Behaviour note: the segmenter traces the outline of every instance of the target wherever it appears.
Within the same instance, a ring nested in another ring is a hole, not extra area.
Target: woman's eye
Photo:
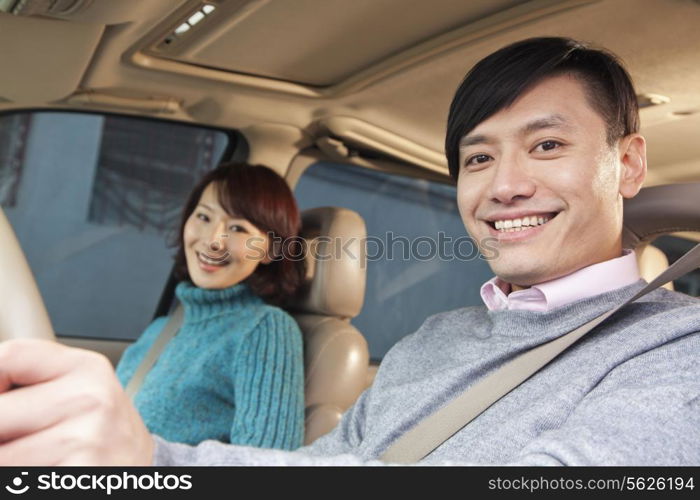
[[[473,156],[469,157],[465,163],[466,166],[470,165],[481,164],[486,162],[490,160],[492,158],[488,155],[482,154],[478,154]]]
[[[200,213],[198,213],[196,217],[204,222],[209,222],[210,219],[209,218],[206,214]]]
[[[536,146],[534,150],[545,151],[550,151],[555,149],[561,146],[562,145],[560,142],[552,140],[546,140],[548,141],[544,141]]]
[[[235,224],[229,227],[229,230],[232,232],[247,232],[246,228],[244,226]]]

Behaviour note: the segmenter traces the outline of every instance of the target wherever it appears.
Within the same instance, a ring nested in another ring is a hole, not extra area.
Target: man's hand
[[[95,352],[66,347],[54,342],[39,340],[14,340],[0,343],[0,466],[41,465],[151,465],[154,443],[139,415],[122,389],[108,360]]]

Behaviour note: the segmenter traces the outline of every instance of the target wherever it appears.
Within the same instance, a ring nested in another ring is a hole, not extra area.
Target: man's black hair
[[[631,78],[618,58],[606,50],[588,48],[584,43],[569,38],[548,37],[527,39],[504,47],[481,60],[468,72],[457,91],[451,104],[448,119],[445,147],[450,174],[456,182],[460,170],[459,159],[459,141],[479,124],[501,110],[511,105],[518,97],[545,78],[566,74],[570,74],[582,81],[590,105],[605,120],[607,127],[607,141],[612,146],[619,138],[638,131],[639,125],[638,104]]]

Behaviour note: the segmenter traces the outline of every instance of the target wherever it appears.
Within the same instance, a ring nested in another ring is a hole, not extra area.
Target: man
[[[400,341],[384,359],[373,385],[344,416],[338,427],[309,447],[291,453],[206,442],[194,448],[151,437],[114,378],[108,363],[96,355],[43,342],[12,342],[0,346],[0,426],[0,463],[117,464],[290,464],[295,465],[374,464],[391,443],[431,413],[517,355],[571,331],[633,295],[642,287],[633,253],[621,249],[622,201],[638,193],[646,173],[645,141],[638,133],[638,111],[632,82],[614,56],[563,38],[529,39],[501,49],[475,65],[457,91],[450,111],[446,147],[450,171],[458,184],[458,204],[466,228],[476,241],[495,237],[497,256],[490,263],[496,277],[481,288],[486,307],[466,308],[433,316],[414,334]],[[558,465],[700,465],[700,368],[700,306],[696,299],[659,289],[621,311],[485,411],[428,456],[423,463]]]

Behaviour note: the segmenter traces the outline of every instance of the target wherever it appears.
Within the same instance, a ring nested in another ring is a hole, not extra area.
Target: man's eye
[[[484,163],[490,160],[491,158],[490,156],[483,154],[478,154],[468,158],[465,163],[466,166]]]
[[[534,150],[545,151],[551,151],[563,145],[560,142],[552,140],[546,140],[548,141],[544,141],[536,146]]]
[[[209,222],[210,219],[209,218],[206,214],[200,213],[198,213],[196,217],[204,222]]]

